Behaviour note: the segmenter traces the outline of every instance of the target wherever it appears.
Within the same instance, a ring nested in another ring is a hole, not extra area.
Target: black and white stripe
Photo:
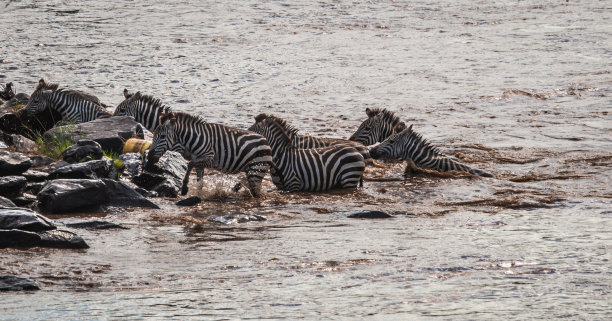
[[[453,171],[463,171],[476,175],[486,177],[492,177],[491,174],[468,166],[455,161],[442,153],[419,134],[413,131],[411,126],[397,134],[393,135],[385,140],[380,144],[374,147],[370,151],[373,158],[387,158],[401,160],[413,161],[417,166],[442,172]]]
[[[371,159],[368,148],[359,142],[343,139],[318,137],[303,135],[299,135],[296,130],[293,140],[293,145],[297,148],[309,149],[310,148],[319,148],[340,145],[348,145],[353,147],[361,153],[365,160]],[[273,119],[283,126],[293,127],[286,123],[286,121],[278,117],[261,113],[255,117],[255,123],[261,122],[267,119]]]
[[[125,115],[134,117],[134,119],[150,131],[153,132],[157,126],[160,115],[171,111],[170,107],[162,103],[160,100],[148,95],[143,95],[139,92],[132,94],[128,93],[127,89],[124,89],[124,94],[125,100],[118,105],[113,115],[116,116],[120,116]]]
[[[188,190],[188,180],[191,171],[195,166],[198,180],[202,180],[204,168],[213,168],[228,173],[246,172],[249,188],[253,196],[257,197],[261,195],[261,182],[272,163],[272,156],[270,147],[263,136],[244,130],[219,124],[208,123],[198,117],[178,112],[164,114],[160,117],[159,124],[155,130],[152,144],[148,155],[147,168],[156,163],[166,150],[179,151],[189,162],[187,172],[184,178],[181,192],[184,196]]]
[[[79,123],[91,121],[96,119],[110,117],[111,115],[100,103],[96,97],[79,91],[64,89],[57,89],[58,84],[46,84],[42,78],[27,104],[24,108],[26,116],[30,117],[43,111],[48,108],[52,109],[60,113],[64,121],[68,121],[74,123]]]
[[[309,191],[316,192],[325,191],[336,188],[356,188],[361,180],[365,167],[364,158],[358,150],[349,145],[343,144],[320,148],[297,148],[293,141],[296,137],[297,130],[278,119],[269,117],[256,123],[248,129],[264,136],[270,144],[274,158],[274,166],[270,169],[274,184],[280,189],[288,191]]]
[[[386,109],[373,108],[375,109],[366,108],[365,111],[368,117],[360,126],[356,132],[349,138],[349,140],[358,142],[366,146],[381,142],[392,135],[401,132],[406,128],[406,124],[399,119],[394,113]]]

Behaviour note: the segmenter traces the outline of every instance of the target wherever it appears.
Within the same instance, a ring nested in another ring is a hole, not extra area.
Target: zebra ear
[[[368,117],[372,117],[376,115],[375,114],[370,108],[366,108],[365,113],[366,113]]]
[[[165,124],[175,119],[175,117],[174,113],[170,112],[168,112],[160,114],[158,123],[161,124],[159,125]]]
[[[140,91],[138,91],[132,95],[132,98],[138,100],[136,99],[140,99],[141,95]]]
[[[131,97],[132,95],[131,93],[130,95],[127,88],[124,88],[123,94],[124,94],[125,99],[127,99]]]
[[[39,81],[38,85],[36,89],[37,90],[42,89],[46,86],[45,82],[43,78],[42,77]]]
[[[268,119],[268,115],[264,113],[263,113],[261,114],[260,114],[256,116],[255,117],[255,122],[260,122],[266,119],[267,117]]]

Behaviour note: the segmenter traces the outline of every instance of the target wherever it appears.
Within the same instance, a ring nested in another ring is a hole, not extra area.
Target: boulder
[[[43,182],[49,177],[49,173],[46,172],[29,169],[29,170],[21,174],[24,178],[25,177],[28,182]]]
[[[161,197],[177,197],[182,185],[182,181],[185,175],[187,168],[187,163],[183,157],[179,153],[168,150],[150,170],[148,169],[133,178],[133,182],[137,185],[148,190],[154,191]]]
[[[157,205],[153,203],[136,191],[132,184],[122,181],[118,181],[110,179],[102,179],[107,188],[107,192],[109,196],[109,201],[108,205],[119,207],[141,207],[159,209]]]
[[[33,232],[15,229],[7,230],[0,230],[0,248],[27,248],[37,246],[41,243],[41,236],[35,232]]]
[[[52,230],[39,233],[41,240],[40,244],[37,246],[43,247],[58,248],[81,249],[89,248],[88,244],[84,240],[83,238],[76,234],[68,231],[58,230]]]
[[[192,196],[187,198],[186,198],[175,203],[176,205],[181,206],[192,206],[198,204],[202,202],[202,200],[200,197],[196,196]]]
[[[208,221],[219,223],[227,225],[230,224],[243,223],[253,221],[265,221],[268,219],[264,216],[253,214],[231,214],[233,215],[219,216],[213,217],[208,219]]]
[[[32,208],[35,204],[37,201],[37,197],[31,194],[25,193],[17,197],[11,199],[17,206],[22,207]]]
[[[18,291],[41,290],[37,283],[33,281],[26,278],[9,275],[0,275],[0,291]]]
[[[76,163],[81,162],[84,158],[88,156],[92,159],[98,160],[103,157],[103,152],[100,144],[94,141],[90,140],[81,140],[64,150],[61,155],[64,161],[71,163]]]
[[[44,132],[54,127],[54,125],[62,119],[61,113],[49,108],[32,117],[26,116],[22,109],[21,109],[14,113],[7,113],[1,116],[0,117],[0,129],[8,133],[22,135],[30,139],[36,139],[39,133]]]
[[[66,226],[71,228],[94,229],[92,230],[111,229],[129,229],[129,228],[113,223],[105,221],[96,220],[92,220],[76,219],[70,218],[72,219],[63,220],[62,223]]]
[[[34,156],[30,156],[30,159],[32,163],[32,167],[35,168],[40,167],[47,166],[53,163],[55,161],[51,158],[46,156],[42,156],[36,155]]]
[[[118,159],[123,162],[124,169],[128,174],[130,178],[132,178],[137,175],[142,171],[142,166],[143,158],[142,154],[138,153],[127,153],[119,156]]]
[[[361,212],[353,213],[347,216],[349,218],[373,219],[391,218],[394,216],[381,211],[363,211],[365,212]]]
[[[43,139],[50,139],[55,136],[66,133],[71,137],[73,141],[84,140],[93,140],[100,144],[102,150],[119,154],[122,152],[124,142],[128,139],[134,137],[143,138],[143,127],[130,116],[112,116],[114,117],[103,118],[88,122],[72,125],[61,126],[55,127],[49,130],[43,135]]]
[[[16,207],[16,206],[11,200],[4,197],[0,196],[0,208],[9,208]]]
[[[30,182],[26,187],[25,192],[29,193],[33,195],[37,195],[44,186],[47,183],[45,182]]]
[[[72,164],[49,170],[49,179],[94,179],[116,177],[116,169],[113,162],[110,158],[103,158],[105,159],[87,161],[82,163]]]
[[[22,176],[5,176],[0,178],[0,195],[11,199],[17,197],[23,193],[25,188],[27,184],[27,179]]]
[[[13,151],[21,153],[32,153],[38,150],[37,144],[33,141],[21,135],[15,134],[7,135],[9,134],[4,134],[4,142],[9,146],[13,147]]]
[[[29,157],[21,153],[4,151],[0,151],[0,176],[19,175],[24,172],[28,170],[31,166],[32,162]]]
[[[19,208],[8,209],[4,208],[0,210],[0,229],[8,230],[15,229],[34,232],[38,232],[56,229],[55,224],[45,217],[41,215],[31,211]]]
[[[105,183],[101,180],[85,179],[59,179],[48,182],[37,195],[40,209],[46,212],[57,213],[62,213],[95,208],[109,203],[109,197]]]

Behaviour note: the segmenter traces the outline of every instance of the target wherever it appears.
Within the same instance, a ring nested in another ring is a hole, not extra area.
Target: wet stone
[[[37,213],[24,209],[17,208],[13,209],[0,209],[0,229],[7,230],[16,229],[34,232],[38,232],[56,229],[55,224],[45,217]]]
[[[90,140],[81,140],[64,150],[61,155],[62,155],[63,160],[69,163],[75,163],[83,161],[86,157],[90,157],[91,159],[96,160],[103,158],[103,152],[100,144],[94,141]]]
[[[41,241],[39,246],[44,247],[59,248],[78,249],[82,249],[89,248],[88,244],[84,240],[83,238],[76,234],[68,231],[58,230],[53,230],[40,233]]]
[[[108,158],[97,160],[93,160],[81,163],[64,166],[49,171],[49,179],[92,179],[116,177],[116,169],[112,160]]]
[[[187,168],[187,162],[178,152],[168,151],[160,158],[158,162],[148,169],[133,178],[133,182],[137,185],[148,190],[156,192],[159,197],[177,197],[182,185],[182,181],[185,175]]]
[[[31,208],[37,201],[37,197],[34,195],[26,193],[25,193],[21,195],[21,196],[13,198],[12,201],[18,206],[23,207],[27,207]]]
[[[72,220],[64,221],[63,222],[66,227],[81,229],[90,229],[94,230],[111,229],[129,229],[129,228],[113,223],[105,221],[97,220],[70,219]]]
[[[25,192],[29,193],[36,196],[44,186],[47,183],[45,182],[31,182],[33,183],[28,183],[28,185],[26,187]]]
[[[0,195],[11,199],[17,197],[22,194],[27,184],[27,179],[22,176],[5,176],[0,178]]]
[[[349,218],[372,219],[375,219],[392,218],[393,216],[384,212],[380,211],[366,211],[362,212],[353,213],[347,216]]]
[[[38,194],[39,208],[45,212],[58,213],[62,213],[93,208],[97,208],[102,205],[108,204],[109,200],[109,196],[107,192],[107,188],[103,181],[99,180],[81,179],[60,179],[48,182]]]
[[[55,161],[51,158],[46,156],[41,156],[37,155],[35,156],[31,156],[30,159],[32,163],[32,167],[35,168],[40,167],[47,166],[53,163]]]
[[[41,243],[41,236],[35,232],[33,232],[15,229],[7,230],[0,229],[0,248],[27,248],[37,246]]]
[[[187,198],[186,198],[175,203],[176,205],[181,206],[192,206],[198,204],[202,202],[202,200],[200,197],[196,196],[192,196]]]
[[[16,207],[16,206],[11,200],[4,197],[0,196],[0,208],[9,208]]]
[[[29,169],[29,170],[23,173],[22,172],[22,176],[26,178],[28,182],[44,182],[49,176],[49,174],[45,172]]]
[[[0,151],[0,176],[19,175],[28,170],[32,166],[32,162],[29,157],[21,153],[4,151]]]
[[[124,169],[128,174],[130,178],[132,178],[142,171],[142,162],[143,156],[139,153],[127,153],[119,156],[118,160],[123,161]]]
[[[120,207],[139,207],[159,209],[158,206],[147,199],[134,189],[137,186],[126,182],[109,179],[102,179],[107,188],[107,192],[109,196],[109,201],[108,205]]]
[[[0,275],[0,291],[19,291],[40,290],[40,287],[33,281],[23,277],[19,277],[10,275]]]
[[[268,219],[264,216],[253,214],[231,214],[233,215],[219,216],[213,217],[208,219],[208,221],[227,225],[231,224],[244,223],[254,221],[265,221]]]

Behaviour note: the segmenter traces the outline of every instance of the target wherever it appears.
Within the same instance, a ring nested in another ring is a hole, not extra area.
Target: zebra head
[[[388,137],[405,129],[406,127],[405,123],[400,120],[394,113],[385,109],[373,108],[375,109],[366,108],[365,111],[368,117],[360,126],[357,130],[349,139],[349,140],[358,142],[366,146],[371,145],[377,142],[382,142]]]
[[[160,159],[163,154],[173,146],[175,139],[174,126],[176,122],[175,116],[173,113],[161,114],[159,121],[160,125],[158,125],[153,134],[154,134],[153,141],[149,149],[149,152],[147,156],[147,162],[145,168],[149,169]]]
[[[55,83],[53,84],[49,84],[45,83],[44,79],[40,79],[38,85],[32,95],[31,95],[27,104],[24,108],[25,116],[30,117],[43,111],[48,108],[51,104],[50,97],[53,92],[57,90],[59,84]]]
[[[265,114],[261,114],[255,117],[255,123],[248,130],[264,136],[273,150],[284,147],[291,146],[297,133],[298,130],[287,124],[285,120],[277,117]]]
[[[380,158],[401,160],[405,159],[405,153],[408,148],[407,147],[412,143],[413,137],[412,124],[410,127],[404,130],[399,133],[394,134],[386,139],[380,144],[370,149],[370,155],[374,158],[378,159]]]
[[[124,101],[120,103],[114,111],[113,116],[130,116],[135,117],[134,112],[136,108],[136,104],[141,97],[141,93],[137,92],[133,94],[130,94],[127,89],[124,89],[124,97],[125,97]]]

